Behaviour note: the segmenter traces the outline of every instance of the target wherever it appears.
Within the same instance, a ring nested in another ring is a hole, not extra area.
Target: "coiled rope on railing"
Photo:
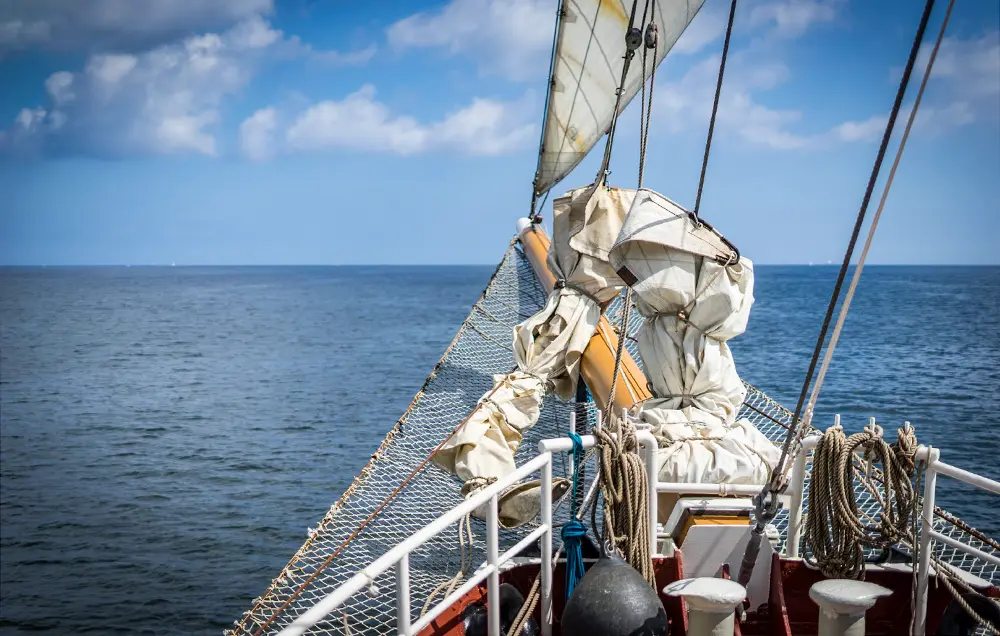
[[[927,524],[920,512],[920,500],[916,493],[922,466],[914,461],[917,443],[913,428],[907,423],[898,431],[896,444],[890,445],[883,438],[881,428],[872,422],[863,431],[846,437],[840,424],[830,427],[823,435],[814,452],[809,493],[809,507],[804,530],[804,541],[813,555],[805,560],[829,578],[863,579],[865,572],[864,547],[886,549],[902,543],[912,548],[914,584],[911,593],[914,612],[911,617],[916,613],[915,598],[919,544],[915,525],[918,519]],[[968,592],[975,592],[955,571],[931,551],[930,558],[936,569],[936,578],[952,595],[961,607],[990,634],[1000,636],[1000,632],[976,612],[956,589],[956,585]],[[856,473],[854,458],[857,451],[862,451],[866,467],[863,482],[882,508],[877,520],[859,510],[854,492]],[[874,461],[881,462],[884,496],[870,479]]]
[[[649,548],[650,526],[648,511],[648,479],[643,461],[638,454],[638,446],[633,425],[628,419],[620,416],[611,416],[604,426],[593,430],[600,447],[600,479],[603,502],[604,521],[603,528],[606,541],[621,553],[627,562],[640,573],[651,586],[655,587],[655,577]]]
[[[808,560],[830,578],[863,579],[865,574],[864,547],[888,549],[910,534],[909,524],[914,510],[914,489],[911,481],[914,473],[913,455],[916,449],[916,437],[909,424],[899,429],[897,444],[891,446],[883,439],[881,427],[872,423],[861,432],[847,437],[840,425],[831,426],[823,435],[814,453],[809,491],[809,510],[805,526],[805,542],[811,547],[812,557]],[[867,463],[876,460],[882,464],[884,476],[884,497],[874,488],[873,493],[882,509],[876,524],[866,523],[860,513],[854,491],[855,477],[854,453],[862,449]]]

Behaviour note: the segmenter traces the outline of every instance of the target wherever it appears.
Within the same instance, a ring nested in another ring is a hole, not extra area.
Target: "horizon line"
[[[293,267],[467,267],[495,267],[496,263],[186,263],[182,264],[146,263],[76,263],[34,264],[0,263],[0,269],[91,268],[209,268]],[[864,267],[999,267],[1000,262],[994,263],[866,263]],[[785,263],[767,263],[755,262],[753,267],[840,267],[841,263],[828,262],[824,263],[803,262]],[[850,268],[856,267],[857,263],[851,263]]]

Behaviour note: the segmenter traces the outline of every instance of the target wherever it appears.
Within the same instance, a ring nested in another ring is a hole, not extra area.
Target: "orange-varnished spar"
[[[581,374],[596,403],[602,407],[606,405],[610,391],[618,342],[617,334],[607,318],[602,315],[600,322],[581,358]],[[547,265],[547,254],[551,241],[540,225],[532,224],[520,233],[521,244],[540,282],[547,292],[551,292],[557,281]],[[651,397],[644,374],[626,350],[623,354],[614,403],[617,410],[631,407],[634,403]]]

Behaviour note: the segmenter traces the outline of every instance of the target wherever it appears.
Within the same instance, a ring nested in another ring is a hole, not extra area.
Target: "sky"
[[[345,0],[0,0],[0,264],[492,264],[498,262],[531,200],[557,0],[474,0],[353,2]],[[840,262],[851,231],[924,3],[913,0],[739,0],[701,212],[754,263],[769,264]],[[869,264],[1000,264],[1000,4],[993,0],[958,0],[872,248]],[[658,71],[644,185],[693,208],[729,7],[727,0],[708,0]],[[622,115],[611,165],[610,185],[636,187],[639,138],[638,99]],[[948,3],[937,1],[904,107],[907,113]],[[553,189],[553,197],[594,180],[599,151]],[[904,121],[900,120],[882,172],[884,182]]]

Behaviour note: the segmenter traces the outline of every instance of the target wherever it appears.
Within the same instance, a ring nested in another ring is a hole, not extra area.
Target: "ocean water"
[[[417,391],[488,280],[493,267],[310,267],[192,268],[0,268],[0,632],[218,634],[260,594],[363,465]],[[926,267],[869,267],[858,292],[820,402],[818,424],[826,426],[839,411],[848,430],[859,430],[871,415],[890,432],[907,419],[915,425],[919,440],[940,447],[945,460],[1000,479],[1000,268]],[[762,267],[757,268],[756,301],[747,333],[731,342],[742,377],[793,408],[836,273],[834,267]],[[942,504],[977,526],[1000,535],[1000,501],[942,479]]]

